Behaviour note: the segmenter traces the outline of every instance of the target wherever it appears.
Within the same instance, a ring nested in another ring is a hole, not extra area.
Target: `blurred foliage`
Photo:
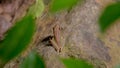
[[[120,68],[120,65],[119,65],[114,68]]]
[[[35,52],[33,50],[32,54],[31,52],[29,56],[28,54],[28,58],[27,56],[26,58],[22,63],[20,66],[20,68],[45,68],[45,65],[42,58]]]
[[[118,2],[113,4],[112,4],[106,7],[99,19],[99,24],[101,31],[101,32],[105,32],[107,28],[113,24],[116,20],[120,18],[120,2]]]
[[[63,63],[65,64],[66,68],[93,68],[93,65],[90,64],[83,60],[75,59],[70,58],[68,59],[62,59]]]
[[[36,0],[36,3],[31,6],[27,14],[30,15],[32,15],[33,18],[38,18],[40,15],[41,17],[41,15],[44,10],[44,4],[42,0]]]
[[[50,8],[50,12],[54,13],[61,10],[65,9],[69,10],[75,5],[79,2],[83,0],[52,0]]]
[[[12,59],[19,54],[27,47],[31,40],[35,30],[35,18],[37,18],[41,15],[44,10],[44,5],[42,0],[36,0],[36,3],[31,6],[28,12],[25,17],[24,17],[20,20],[16,22],[16,23],[6,34],[6,36],[4,40],[0,41],[0,60],[8,62],[6,61],[8,61]],[[118,2],[113,4],[112,4],[106,7],[104,11],[102,13],[99,19],[99,23],[101,31],[101,32],[105,32],[107,28],[113,24],[116,20],[120,18],[120,2]],[[27,57],[26,58],[20,66],[20,68],[45,68],[45,66],[43,60],[36,52],[33,52]],[[52,0],[50,7],[50,12],[54,12],[54,13],[56,12],[64,9],[69,10],[75,5],[79,2],[83,1],[81,0]],[[90,64],[85,61],[77,59],[73,59],[72,58],[68,59],[62,59],[63,62],[67,68],[93,68],[93,65]],[[120,67],[119,65],[115,68],[119,68]]]
[[[113,68],[120,68],[120,64],[118,64]]]
[[[20,21],[16,22],[16,24],[5,34],[7,34],[4,40],[2,42],[1,40],[0,47],[0,59],[4,61],[9,61],[10,60],[19,54],[27,47],[31,40],[35,30],[35,20],[31,17],[33,16],[27,16],[23,17]]]
[[[30,42],[35,31],[35,18],[41,15],[44,9],[44,5],[42,0],[36,0],[36,3],[30,7],[30,8],[27,14],[23,18],[16,22],[16,23],[6,34],[6,36],[4,40],[0,41],[0,59],[5,62],[6,62],[12,59],[19,54],[27,47]]]

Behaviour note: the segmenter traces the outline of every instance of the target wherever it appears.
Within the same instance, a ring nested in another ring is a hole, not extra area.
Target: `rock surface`
[[[84,59],[94,64],[95,66],[95,68],[112,68],[117,64],[120,62],[120,49],[119,51],[120,45],[120,23],[117,23],[110,28],[103,37],[100,34],[98,24],[98,19],[101,12],[104,7],[108,4],[114,1],[110,0],[86,0],[82,3],[84,4],[79,4],[70,11],[68,12],[64,11],[60,13],[54,14],[56,15],[51,15],[46,12],[42,15],[42,17],[37,20],[37,27],[36,34],[34,40],[34,45],[33,49],[36,49],[40,55],[44,58],[46,64],[46,68],[64,68],[64,65],[59,61],[59,57],[66,58],[72,57],[77,58]],[[49,42],[40,42],[44,39],[49,36],[53,36],[53,27],[57,24],[61,26],[61,41],[63,48],[61,53],[57,53],[53,47],[46,44]],[[6,65],[6,68],[18,68],[18,61],[13,61]],[[48,3],[49,0],[47,0]],[[117,22],[119,22],[118,20]]]
[[[54,59],[58,60],[55,57],[53,60],[53,56],[68,57],[72,57],[85,59],[94,64],[95,66],[95,68],[113,68],[118,62],[119,64],[119,57],[118,53],[115,52],[115,48],[118,47],[116,50],[119,52],[120,52],[118,45],[119,45],[118,42],[119,39],[115,41],[116,37],[115,39],[114,35],[112,37],[114,37],[114,41],[117,45],[108,45],[111,44],[109,43],[114,44],[110,41],[111,35],[106,35],[108,34],[112,34],[111,32],[115,30],[109,30],[108,33],[105,34],[104,38],[100,36],[100,33],[98,25],[98,19],[101,12],[104,7],[108,4],[114,2],[111,0],[104,0],[106,1],[100,0],[101,1],[93,0],[87,0],[81,5],[79,5],[79,4],[69,12],[64,12],[59,14],[59,13],[54,16],[51,16],[47,15],[43,17],[42,18],[42,19],[38,21],[38,31],[37,39],[39,36],[39,42],[36,48],[37,48],[39,53],[45,58],[47,66],[47,68],[56,68],[56,64],[58,68],[64,68],[62,67],[61,67],[60,62],[57,62]],[[61,32],[62,34],[62,45],[64,46],[62,52],[58,55],[59,54],[55,52],[54,48],[51,47],[53,46],[46,46],[44,43],[40,42],[40,41],[48,36],[53,35],[53,33],[52,28],[57,24],[59,24],[62,28]],[[117,26],[118,29],[116,29],[117,31],[118,32],[114,34],[118,34],[119,30],[119,29]],[[119,36],[118,35],[115,35],[115,36]],[[120,25],[116,25],[118,26]],[[55,61],[55,63],[53,62]],[[103,3],[105,4],[102,4]]]

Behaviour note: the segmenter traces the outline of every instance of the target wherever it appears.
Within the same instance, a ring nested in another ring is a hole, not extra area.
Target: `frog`
[[[60,53],[62,51],[61,38],[61,29],[59,25],[57,23],[53,28],[53,34],[54,34],[53,38],[50,39],[50,42],[55,49],[56,51]]]

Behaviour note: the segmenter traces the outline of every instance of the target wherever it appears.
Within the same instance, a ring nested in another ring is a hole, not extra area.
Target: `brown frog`
[[[60,27],[59,25],[55,25],[55,27],[53,29],[54,36],[51,40],[50,38],[50,41],[52,45],[56,50],[57,52],[61,52],[62,48],[61,41],[61,36],[60,32],[61,34]]]

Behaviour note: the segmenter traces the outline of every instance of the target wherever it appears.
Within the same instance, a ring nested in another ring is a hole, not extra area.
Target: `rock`
[[[0,15],[3,11],[3,8],[0,4]]]
[[[4,35],[4,34],[12,25],[9,21],[8,22],[6,18],[3,18],[5,17],[0,15],[0,39],[3,39]]]
[[[118,58],[113,58],[112,54],[111,56],[111,51],[113,55],[114,54],[112,46],[106,45],[106,41],[105,41],[99,36],[100,30],[99,32],[98,19],[100,14],[105,5],[104,3],[104,6],[96,2],[96,0],[85,0],[82,5],[79,5],[79,4],[68,13],[66,12],[59,13],[54,16],[55,17],[47,16],[47,15],[43,17],[39,20],[37,24],[38,28],[37,35],[37,39],[36,41],[40,42],[36,45],[39,47],[36,47],[40,53],[45,59],[52,58],[51,56],[56,55],[58,55],[55,51],[54,53],[53,49],[49,50],[48,47],[53,47],[51,46],[41,45],[42,42],[39,41],[41,40],[48,36],[53,34],[53,32],[52,30],[55,24],[59,24],[62,28],[61,32],[62,34],[62,40],[61,40],[63,45],[64,45],[62,52],[60,53],[59,56],[64,58],[68,57],[81,58],[87,60],[95,65],[95,68],[112,68],[115,64],[116,62],[120,62],[119,61],[115,61],[115,59],[117,59],[119,60],[119,56],[116,57]],[[44,61],[51,62],[51,63],[52,66],[46,67],[49,68],[56,68],[53,66],[57,64],[55,64],[53,65],[51,60],[46,60]],[[107,6],[107,2],[112,2],[112,0],[109,0],[105,1]],[[49,65],[47,62],[46,65]],[[104,2],[103,0],[100,2]],[[35,42],[34,46],[36,44]],[[47,53],[48,55],[45,54]],[[58,67],[60,66],[59,64]],[[109,40],[108,38],[107,40]],[[52,50],[53,52],[51,52]],[[114,59],[114,62],[113,61]]]
[[[11,15],[6,13],[7,14],[2,14],[7,21],[10,22],[11,22],[12,18],[12,16]]]
[[[37,28],[34,40],[32,45],[34,45],[36,46],[31,48],[33,48],[43,57],[46,65],[46,68],[64,68],[64,66],[60,60],[59,62],[59,57],[64,58],[74,57],[75,58],[84,59],[91,63],[95,65],[95,68],[112,68],[117,64],[120,62],[119,59],[120,61],[119,55],[120,57],[120,33],[119,28],[120,30],[120,24],[118,24],[118,23],[113,26],[114,28],[109,29],[106,33],[104,37],[99,36],[99,32],[98,19],[102,10],[107,3],[107,2],[111,2],[114,0],[86,0],[82,3],[84,4],[79,4],[70,11],[69,12],[65,11],[61,13],[58,13],[53,16],[46,13],[39,19],[37,19],[37,24],[36,22]],[[63,46],[64,46],[62,51],[61,53],[57,53],[53,47],[45,44],[49,42],[40,42],[44,39],[49,36],[53,36],[53,27],[57,24],[59,24],[61,27],[61,34],[62,39],[61,41]],[[49,0],[46,0],[46,5],[48,4]],[[22,14],[18,14],[19,17]],[[13,68],[13,66],[9,67],[12,68]],[[101,4],[104,3],[106,4]],[[20,13],[22,12],[17,12]],[[11,61],[14,62],[16,61]]]

